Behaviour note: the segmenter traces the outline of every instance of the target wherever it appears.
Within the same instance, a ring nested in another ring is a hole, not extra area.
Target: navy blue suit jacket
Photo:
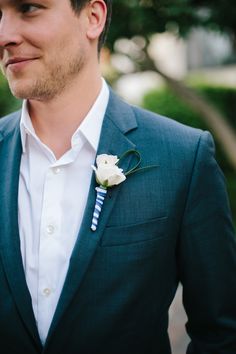
[[[41,346],[33,313],[30,296],[26,283],[21,258],[17,211],[19,170],[22,151],[19,129],[20,112],[15,113],[0,120],[0,345],[2,354],[167,354],[171,352],[167,333],[168,321],[168,311],[180,280],[183,285],[183,301],[188,316],[187,329],[191,342],[187,350],[188,354],[236,354],[236,244],[224,182],[224,178],[214,158],[214,145],[209,133],[187,127],[171,120],[128,105],[112,93],[103,124],[98,152],[121,156],[126,150],[135,149],[142,155],[142,166],[153,165],[157,167],[132,174],[120,185],[110,189],[104,204],[97,231],[93,233],[90,229],[95,199],[95,180],[93,176],[83,221],[71,259],[68,273],[45,346]],[[130,155],[123,162],[122,166],[126,171],[135,164],[135,157]]]

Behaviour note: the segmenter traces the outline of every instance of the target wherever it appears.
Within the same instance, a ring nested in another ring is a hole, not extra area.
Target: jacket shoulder
[[[160,115],[144,109],[135,106],[131,106],[133,110],[137,120],[138,126],[145,132],[149,132],[148,136],[154,136],[159,138],[164,137],[166,141],[171,140],[172,142],[181,140],[185,144],[199,139],[203,132],[201,129],[194,128],[178,122],[168,117]]]
[[[17,126],[18,126],[20,121],[21,112],[20,110],[15,112],[1,118],[0,121],[0,136],[3,137],[14,131]]]
[[[201,159],[206,160],[209,156],[210,160],[215,154],[215,147],[213,139],[209,132],[194,128],[180,123],[170,118],[162,116],[152,112],[139,108],[135,106],[131,106],[136,118],[138,129],[132,132],[131,131],[132,138],[131,139],[140,151],[145,159],[157,157],[161,164],[169,168],[172,166],[175,170],[191,170],[194,162],[201,151]]]

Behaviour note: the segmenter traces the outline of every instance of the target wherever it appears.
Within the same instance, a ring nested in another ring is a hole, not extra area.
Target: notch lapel
[[[18,189],[20,165],[22,149],[21,144],[19,124],[19,113],[12,118],[16,121],[13,123],[14,127],[7,135],[0,140],[0,174],[1,178],[0,189],[0,252],[4,268],[12,294],[20,315],[26,326],[29,332],[34,339],[37,345],[41,346],[35,321],[32,307],[30,294],[26,283],[21,254],[20,245],[20,241],[18,225]]]
[[[115,205],[115,201],[122,184],[111,188],[105,200],[99,220],[98,229],[94,232],[90,230],[96,196],[95,188],[97,185],[93,174],[90,186],[89,194],[85,211],[82,223],[76,244],[71,257],[69,269],[57,308],[50,328],[46,346],[50,340],[55,329],[63,314],[66,310],[78,289],[93,257],[106,225],[112,210]],[[135,149],[135,145],[127,138],[126,133],[138,127],[132,110],[127,104],[123,102],[111,91],[107,110],[105,115],[97,154],[105,153],[120,156],[128,150]],[[126,171],[132,165],[133,155],[128,155],[121,167]]]

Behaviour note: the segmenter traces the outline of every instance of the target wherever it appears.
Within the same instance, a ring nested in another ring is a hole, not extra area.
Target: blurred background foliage
[[[21,101],[14,98],[11,93],[9,89],[8,85],[5,79],[0,73],[0,117],[1,117],[7,114],[16,110],[20,107],[21,103]]]
[[[168,87],[164,87],[163,89],[153,90],[146,94],[143,99],[143,107],[150,110],[165,116],[171,117],[181,123],[205,130],[209,130],[209,129],[201,118],[196,112],[192,111],[190,107],[178,98]],[[194,88],[200,92],[213,104],[226,115],[233,127],[236,128],[236,89],[232,88],[208,86],[204,85],[199,85]],[[236,180],[235,173],[225,156],[220,144],[216,140],[216,158],[225,175],[234,221],[235,226],[236,224]]]
[[[170,117],[185,124],[198,128],[210,130],[215,138],[217,159],[225,175],[235,224],[236,226],[236,190],[235,165],[229,157],[225,148],[227,138],[221,137],[221,124],[218,124],[217,133],[214,126],[209,125],[209,120],[190,105],[189,101],[184,99],[185,93],[178,85],[179,81],[164,72],[159,62],[150,53],[150,44],[152,37],[155,33],[171,33],[178,38],[187,39],[193,30],[200,29],[218,34],[227,36],[232,48],[232,52],[221,61],[220,65],[236,64],[236,11],[235,0],[117,0],[113,0],[113,21],[107,43],[112,53],[117,53],[124,55],[134,63],[133,72],[140,72],[150,70],[154,71],[163,76],[166,85],[157,88],[146,94],[141,103],[144,107],[153,111]],[[219,123],[223,122],[228,130],[231,141],[231,157],[236,155],[236,89],[231,86],[216,84],[209,80],[205,80],[203,75],[195,80],[190,79],[189,70],[181,81],[186,87],[190,86],[209,106],[213,106]],[[120,48],[117,44],[121,38],[127,38],[131,40],[125,48]],[[113,74],[113,78],[117,81],[117,76]],[[133,42],[136,47],[132,48]],[[172,61],[176,60],[174,55]],[[142,86],[142,79],[139,84]],[[206,54],[208,48],[205,48]],[[174,90],[172,85],[174,81]],[[236,74],[235,70],[232,75]]]
[[[235,0],[128,0],[113,0],[113,15],[112,24],[108,39],[108,42],[111,47],[117,38],[126,37],[130,38],[134,35],[140,34],[149,36],[150,34],[158,32],[164,32],[168,29],[178,26],[178,31],[181,36],[185,36],[192,27],[198,26],[228,33],[231,37],[235,45],[236,43],[236,11]]]

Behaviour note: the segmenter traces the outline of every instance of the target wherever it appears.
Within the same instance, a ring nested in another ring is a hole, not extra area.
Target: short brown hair
[[[111,21],[112,7],[112,0],[104,0],[107,6],[107,16],[105,25],[103,31],[100,36],[99,38],[98,45],[98,51],[99,53],[101,49],[105,42],[108,32],[109,26]],[[90,0],[70,0],[72,8],[76,13],[79,13],[85,6]]]

